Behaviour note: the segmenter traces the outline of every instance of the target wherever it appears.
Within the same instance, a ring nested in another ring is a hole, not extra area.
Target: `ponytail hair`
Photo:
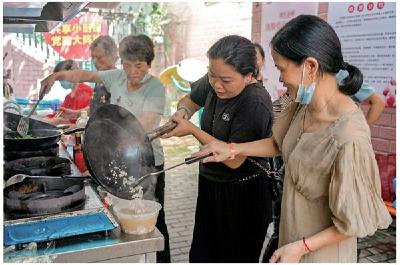
[[[310,57],[314,58],[318,61],[320,74],[327,73],[335,75],[341,70],[347,70],[349,75],[339,87],[340,92],[346,95],[353,95],[359,90],[363,82],[363,75],[357,67],[344,63],[342,54],[340,41],[334,29],[325,21],[317,16],[309,15],[299,15],[288,22],[275,34],[270,43],[272,49],[281,55],[299,65],[303,63],[306,58]]]
[[[355,66],[348,64],[344,62],[342,65],[341,69],[346,70],[349,74],[349,76],[342,81],[339,85],[339,89],[343,94],[351,96],[352,95],[356,94],[361,87],[361,86],[363,82],[363,75],[359,69]]]

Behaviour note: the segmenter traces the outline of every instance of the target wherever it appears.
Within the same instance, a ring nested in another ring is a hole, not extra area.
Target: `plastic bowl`
[[[156,224],[159,211],[162,208],[160,204],[157,202],[149,200],[119,200],[113,203],[113,211],[117,218],[123,232],[130,234],[140,235],[152,232],[154,229]]]

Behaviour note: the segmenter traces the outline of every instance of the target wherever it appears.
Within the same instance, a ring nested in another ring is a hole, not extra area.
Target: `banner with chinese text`
[[[58,27],[50,33],[44,33],[44,37],[48,44],[65,59],[80,59],[85,60],[90,58],[90,45],[99,35],[108,35],[108,29],[107,22],[101,18],[98,14],[90,13],[85,13],[72,19],[66,23]]]
[[[385,90],[390,88],[395,84],[396,74],[396,3],[392,2],[354,2],[338,3],[330,2],[328,10],[328,22],[335,30],[338,35],[341,42],[343,56],[345,61],[358,67],[363,74],[364,80],[373,86],[379,94]]]
[[[282,86],[279,82],[279,72],[276,68],[270,53],[270,49],[269,45],[272,38],[279,29],[290,20],[297,16],[301,14],[306,14],[317,15],[317,7],[318,3],[314,2],[304,2],[300,3],[292,2],[262,2],[261,25],[261,44],[265,52],[265,62],[263,72],[263,76],[268,79],[275,84],[279,84],[278,89]]]

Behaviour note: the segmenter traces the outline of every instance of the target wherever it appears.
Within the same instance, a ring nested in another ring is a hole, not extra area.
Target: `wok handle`
[[[25,179],[26,178],[31,179],[61,179],[73,179],[80,180],[91,179],[91,176],[83,176],[69,175],[51,176],[45,176],[35,175],[29,176],[31,175],[26,175]]]
[[[86,128],[76,127],[78,128],[69,129],[62,132],[63,135],[67,135],[77,132],[84,131],[85,129]]]
[[[213,154],[208,154],[201,156],[197,157],[193,157],[185,158],[185,164],[189,165],[190,164],[200,161],[205,158],[209,157],[209,156]]]
[[[154,176],[182,165],[185,164],[191,164],[199,161],[207,157],[213,155],[211,154],[207,154],[202,156],[197,157],[193,157],[185,158],[185,161],[181,163],[177,164],[159,171],[146,174],[137,179],[136,182],[131,186],[135,187],[141,183],[144,179],[150,176]]]
[[[92,179],[91,176],[82,176],[66,175],[61,175],[61,178],[64,179],[72,179],[81,180]]]
[[[148,133],[147,134],[148,137],[150,141],[151,141],[161,136],[162,135],[171,131],[177,126],[177,123],[173,122],[174,121],[170,121],[168,122],[162,126],[159,127]]]
[[[38,100],[37,100],[32,109],[27,117],[30,118],[35,111],[40,102],[43,98],[45,94],[45,90],[47,89],[44,90],[40,92]]]

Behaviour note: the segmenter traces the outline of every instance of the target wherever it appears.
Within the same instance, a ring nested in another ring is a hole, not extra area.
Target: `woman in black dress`
[[[199,164],[199,183],[194,232],[189,258],[190,262],[258,262],[268,225],[272,221],[270,183],[268,178],[260,167],[268,167],[267,159],[261,158],[239,157],[222,163]],[[269,94],[261,84],[255,79],[256,69],[256,51],[251,41],[243,37],[232,35],[218,40],[209,50],[207,54],[209,59],[209,70],[208,74],[191,85],[192,89],[190,94],[184,97],[178,104],[178,110],[172,118],[179,124],[176,128],[164,137],[191,135],[197,138],[201,144],[206,144],[216,139],[231,142],[243,142],[270,137],[272,133],[272,104]],[[188,120],[200,107],[204,107],[200,129]]]

